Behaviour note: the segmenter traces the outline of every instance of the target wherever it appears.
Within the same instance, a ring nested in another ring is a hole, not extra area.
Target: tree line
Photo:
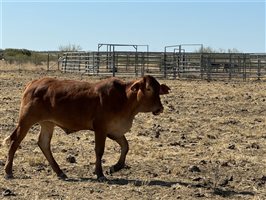
[[[50,51],[45,52],[31,51],[32,50],[22,49],[15,49],[11,48],[3,49],[5,50],[0,49],[0,60],[4,60],[10,64],[17,63],[33,63],[36,65],[40,65],[47,61],[48,58],[51,61],[57,61],[60,55],[65,52],[70,52],[81,51],[82,49],[83,48],[79,45],[73,44],[69,44],[65,45],[61,45],[58,47],[59,51],[49,52]],[[218,49],[218,50],[208,46],[207,47],[203,47],[197,50],[195,50],[195,53],[242,53],[237,49],[235,48],[226,50],[222,49]]]

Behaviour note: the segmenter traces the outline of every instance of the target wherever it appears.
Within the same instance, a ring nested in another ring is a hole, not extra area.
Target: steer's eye
[[[153,90],[149,87],[145,89],[149,92]]]

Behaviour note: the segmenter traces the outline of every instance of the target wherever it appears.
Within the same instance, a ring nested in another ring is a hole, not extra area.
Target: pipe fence
[[[178,52],[152,52],[112,51],[104,52],[98,51],[96,52],[72,52],[64,53],[59,62],[59,66],[63,72],[81,73],[89,75],[130,77],[134,76],[137,77],[145,75],[152,75],[159,78],[172,79],[205,79],[209,81],[212,80],[230,80],[241,79],[245,81],[248,80],[255,79],[259,80],[266,79],[266,54],[229,53],[188,53],[180,51]]]

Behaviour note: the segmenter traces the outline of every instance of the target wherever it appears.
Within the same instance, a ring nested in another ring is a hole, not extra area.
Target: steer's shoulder
[[[111,78],[110,78],[103,80],[99,82],[95,85],[96,89],[99,93],[108,94],[115,92],[121,92],[121,93],[125,91],[125,89],[126,83],[121,80],[113,77]]]

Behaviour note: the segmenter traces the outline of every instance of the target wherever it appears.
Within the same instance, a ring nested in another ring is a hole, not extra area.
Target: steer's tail
[[[8,147],[9,147],[11,142],[11,138],[14,138],[16,136],[17,132],[17,128],[18,129],[17,127],[12,133],[12,134],[4,139],[2,145]]]

